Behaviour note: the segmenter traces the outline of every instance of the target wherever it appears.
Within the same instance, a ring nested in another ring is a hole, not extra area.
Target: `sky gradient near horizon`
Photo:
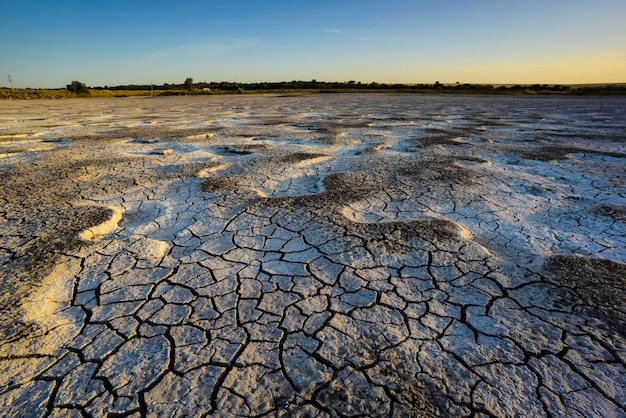
[[[369,0],[251,1],[164,1],[123,0],[77,1],[15,0],[3,5],[0,20],[0,86],[8,86],[8,74],[16,88],[59,88],[77,79],[90,86],[181,83],[189,76],[196,81],[228,81],[247,82],[304,80],[403,83],[441,83],[541,84],[626,83],[626,0],[440,0],[436,1],[390,0],[385,2]]]

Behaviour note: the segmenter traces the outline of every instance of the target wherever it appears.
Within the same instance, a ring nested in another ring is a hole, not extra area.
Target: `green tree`
[[[188,91],[192,91],[194,89],[193,84],[193,78],[189,77],[185,80],[184,85],[184,89]]]
[[[69,83],[66,87],[68,91],[73,93],[80,94],[87,94],[89,93],[89,89],[85,83],[79,81],[73,80],[70,85]]]

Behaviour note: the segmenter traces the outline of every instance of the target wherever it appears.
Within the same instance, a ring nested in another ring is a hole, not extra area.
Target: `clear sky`
[[[7,76],[11,74],[15,87],[63,87],[74,79],[92,86],[156,83],[182,83],[188,76],[197,81],[236,81],[240,82],[301,80],[421,83],[539,83],[558,84],[626,82],[626,0],[306,0],[141,1],[137,0],[13,0],[2,2],[0,13],[0,85],[8,86]]]

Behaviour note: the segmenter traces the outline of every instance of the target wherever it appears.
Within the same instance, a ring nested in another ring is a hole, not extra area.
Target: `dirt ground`
[[[241,96],[0,101],[0,406],[0,416],[381,416],[512,416],[626,417],[626,98],[479,97],[329,94],[291,97]]]

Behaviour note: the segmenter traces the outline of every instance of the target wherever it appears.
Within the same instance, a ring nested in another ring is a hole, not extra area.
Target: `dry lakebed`
[[[7,417],[193,417],[210,416],[381,417],[626,417],[626,98],[553,96],[531,97],[322,94],[306,96],[247,95],[0,102],[0,415]]]

